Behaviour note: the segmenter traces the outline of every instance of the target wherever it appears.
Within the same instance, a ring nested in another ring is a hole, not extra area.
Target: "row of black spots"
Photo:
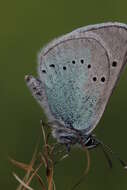
[[[55,65],[54,64],[50,64],[49,67],[54,68],[55,68]],[[80,61],[83,65],[84,62],[84,59],[80,59]],[[76,64],[76,60],[72,60],[72,64]],[[88,67],[89,70],[91,68],[91,64],[88,64],[87,68]],[[66,70],[67,69],[66,66],[63,66],[63,70]],[[43,73],[46,73],[46,70],[42,70]]]
[[[106,80],[104,76],[102,77],[101,78],[101,82],[105,82],[105,80]],[[93,77],[93,81],[96,82],[97,81],[97,77]]]
[[[63,66],[63,70],[66,70],[67,69],[66,66]],[[46,70],[42,70],[43,73],[46,73]],[[88,68],[91,68],[91,65],[88,65]]]
[[[112,64],[113,67],[116,67],[117,65],[117,61],[113,61]],[[80,59],[80,61],[83,65],[84,61],[85,63],[84,59]],[[77,62],[74,60],[72,60],[72,63],[75,64]],[[91,68],[91,65],[89,63],[88,68]]]
[[[117,62],[115,61],[112,62],[112,67],[116,67],[117,66]],[[55,65],[54,64],[50,64],[49,67],[54,68],[55,68]],[[91,68],[91,64],[89,64],[87,66],[89,70]],[[83,64],[84,63],[84,59],[82,59],[79,61]],[[74,60],[72,60],[72,64],[75,64],[77,62]],[[95,77],[93,77],[93,81],[96,81],[98,79]],[[102,76],[101,81],[104,82],[105,80],[104,76],[103,78]],[[63,70],[66,70],[67,69],[66,66],[63,66]],[[42,70],[43,73],[46,73],[46,70]]]
[[[84,59],[80,59],[81,64],[84,64],[85,63]],[[91,68],[91,64],[89,64],[87,66],[89,70]],[[72,60],[72,63],[75,64],[77,62],[74,60]]]

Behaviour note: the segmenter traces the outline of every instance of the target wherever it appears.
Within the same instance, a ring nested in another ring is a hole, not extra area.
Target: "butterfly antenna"
[[[112,161],[109,155],[106,150],[105,150],[103,146],[101,146],[102,150],[107,161],[110,168],[114,167],[113,166]]]
[[[121,164],[125,169],[127,168],[127,164],[122,160],[116,152],[112,151],[112,149],[101,141],[97,139],[97,140],[100,144],[101,145],[102,145],[104,153],[106,153],[105,155],[107,159],[108,158],[109,163],[112,164],[110,163],[111,161],[110,159],[109,156],[107,157],[108,154],[107,153],[108,152],[112,154]],[[109,160],[110,160],[110,161],[109,162]]]

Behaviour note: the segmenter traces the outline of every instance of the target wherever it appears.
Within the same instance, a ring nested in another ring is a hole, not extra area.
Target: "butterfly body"
[[[47,115],[50,124],[53,131],[53,136],[61,143],[69,145],[77,144],[85,144],[88,148],[95,147],[98,143],[91,134],[92,130],[95,128],[101,117],[104,111],[110,96],[114,88],[122,70],[126,62],[127,54],[127,27],[125,24],[115,23],[104,23],[106,24],[93,25],[75,30],[74,31],[51,42],[39,53],[38,63],[38,79],[31,76],[27,76],[26,79],[27,84],[33,95],[42,107]]]

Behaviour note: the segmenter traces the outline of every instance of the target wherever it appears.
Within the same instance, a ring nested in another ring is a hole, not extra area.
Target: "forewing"
[[[105,24],[93,25],[81,28],[70,33],[60,38],[55,40],[46,46],[41,52],[39,56],[39,64],[38,69],[40,78],[45,85],[45,90],[49,107],[55,119],[63,122],[65,126],[70,126],[76,129],[83,130],[87,133],[89,133],[95,128],[101,117],[104,111],[107,104],[109,98],[114,88],[122,70],[126,62],[127,54],[127,27],[125,24],[113,23],[103,23]]]
[[[100,42],[92,37],[90,37],[78,34],[68,36],[59,41],[56,41],[57,44],[49,45],[49,50],[47,47],[46,51],[41,52],[40,57],[39,72],[40,78],[45,84],[45,89],[48,101],[48,103],[52,113],[57,120],[64,122],[65,126],[73,127],[76,129],[89,131],[93,126],[95,122],[98,118],[99,113],[104,100],[104,95],[106,91],[109,79],[110,73],[109,66],[109,62],[106,50]]]

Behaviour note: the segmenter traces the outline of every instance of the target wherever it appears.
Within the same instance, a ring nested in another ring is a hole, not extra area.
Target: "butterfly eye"
[[[102,77],[101,80],[103,82],[105,82],[105,77]]]
[[[112,64],[113,67],[116,67],[117,66],[117,62],[115,61],[113,61]]]

